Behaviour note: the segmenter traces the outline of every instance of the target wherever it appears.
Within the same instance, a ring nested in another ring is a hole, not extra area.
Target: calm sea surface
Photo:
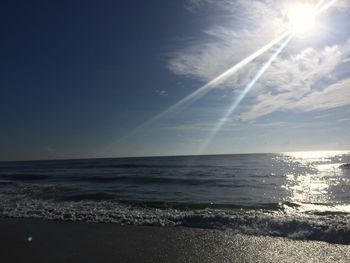
[[[0,164],[0,216],[6,217],[34,218],[102,222],[111,222],[121,224],[153,225],[162,226],[182,226],[223,229],[240,233],[284,236],[301,239],[313,239],[346,244],[350,244],[350,170],[339,168],[343,163],[350,163],[350,152],[302,152],[296,153],[232,155],[142,158],[76,160],[60,161],[4,162]]]

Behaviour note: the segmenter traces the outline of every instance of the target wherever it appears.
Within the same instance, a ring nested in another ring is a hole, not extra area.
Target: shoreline
[[[340,245],[317,241],[302,241],[276,237],[235,234],[230,231],[226,231],[179,227],[131,226],[123,226],[115,224],[61,221],[54,221],[35,219],[0,219],[1,242],[0,246],[1,250],[0,257],[0,262],[136,262],[278,262],[348,262],[350,255],[349,245]]]

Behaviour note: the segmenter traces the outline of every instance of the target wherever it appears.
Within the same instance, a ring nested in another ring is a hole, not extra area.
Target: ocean
[[[350,163],[350,152],[305,152],[291,153],[194,156],[99,159],[9,162],[0,162],[0,218],[33,218],[51,220],[61,220],[136,225],[207,228],[252,235],[278,236],[306,240],[317,240],[350,245],[350,169],[341,168],[341,164]]]

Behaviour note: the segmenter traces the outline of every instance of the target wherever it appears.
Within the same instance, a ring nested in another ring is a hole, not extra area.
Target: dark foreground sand
[[[47,263],[56,262],[153,262],[350,262],[350,246],[329,244],[322,242],[313,242],[295,241],[279,238],[238,235],[223,231],[206,230],[185,228],[167,228],[151,227],[121,226],[110,224],[103,224],[26,220],[11,220],[0,220],[0,262],[43,262]],[[32,241],[28,241],[28,237],[32,237]]]

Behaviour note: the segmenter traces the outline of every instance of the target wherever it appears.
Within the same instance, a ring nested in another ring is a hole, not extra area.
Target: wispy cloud
[[[223,24],[219,23],[203,30],[206,36],[206,40],[202,39],[175,53],[169,62],[169,69],[175,74],[191,76],[199,79],[203,81],[208,81],[214,78],[233,65],[265,45],[286,30],[286,23],[283,22],[283,18],[278,10],[271,8],[269,3],[261,1],[228,1],[192,0],[190,5],[200,6],[207,2],[226,11],[223,12],[232,14],[230,22]],[[228,82],[236,81],[236,78],[230,78]]]
[[[245,110],[238,118],[243,121],[250,121],[277,111],[310,111],[334,108],[350,104],[350,79],[340,78],[337,74],[338,66],[347,62],[350,56],[350,42],[330,46],[304,47],[300,50],[291,49],[276,61],[261,79],[250,95],[250,104],[244,106]],[[173,73],[188,76],[206,82],[212,79],[251,53],[255,51],[288,28],[286,14],[291,1],[266,0],[262,1],[253,0],[249,1],[239,0],[235,1],[225,0],[220,1],[208,0],[188,0],[186,6],[189,10],[194,11],[209,5],[220,12],[232,14],[231,22],[218,21],[218,24],[204,29],[206,40],[202,39],[178,51],[169,61],[169,68]],[[226,81],[224,87],[230,87],[237,92],[251,79],[263,62],[263,58],[255,61]],[[350,7],[349,1],[336,1],[335,9],[345,9]]]
[[[287,110],[308,111],[328,109],[342,106],[350,104],[350,91],[349,89],[350,79],[340,80],[337,79],[335,70],[350,50],[349,43],[341,47],[340,46],[326,47],[321,50],[317,50],[310,48],[304,50],[295,56],[278,59],[256,87],[255,92],[255,99],[249,110],[241,114],[241,119],[247,121],[269,114],[273,112]]]
[[[156,92],[159,96],[166,97],[168,96],[168,92],[165,90],[157,90]]]

